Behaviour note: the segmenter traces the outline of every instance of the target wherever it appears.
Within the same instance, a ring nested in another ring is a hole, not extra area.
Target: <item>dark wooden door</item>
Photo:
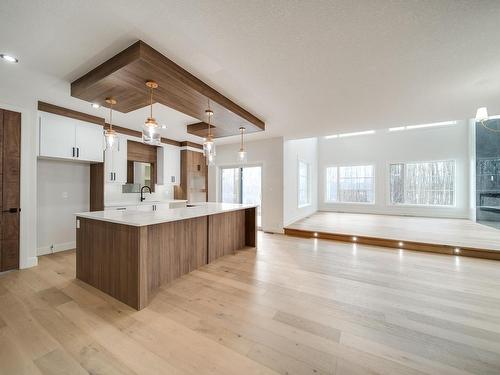
[[[19,268],[19,241],[20,219],[20,163],[21,129],[21,113],[4,110],[0,110],[0,175],[1,179],[0,188],[1,209],[0,222],[0,271],[4,271]]]

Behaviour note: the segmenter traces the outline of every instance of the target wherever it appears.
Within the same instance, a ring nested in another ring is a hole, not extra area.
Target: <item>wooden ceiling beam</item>
[[[113,107],[118,111],[126,113],[149,105],[149,96],[145,82],[152,79],[160,85],[154,92],[154,101],[176,110],[201,121],[206,121],[205,110],[210,99],[210,106],[213,111],[212,122],[216,127],[221,129],[219,134],[230,135],[239,134],[239,127],[244,126],[248,133],[265,130],[264,122],[211,87],[142,41],[138,41],[78,79],[71,84],[71,95],[80,99],[106,106],[105,97],[114,97],[118,103]]]

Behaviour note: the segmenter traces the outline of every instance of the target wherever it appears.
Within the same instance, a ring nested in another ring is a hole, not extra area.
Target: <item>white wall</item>
[[[37,233],[37,250],[38,256],[52,252],[50,246],[54,245],[54,252],[76,248],[76,236],[74,214],[78,212],[89,211],[90,200],[89,196],[90,176],[89,164],[74,162],[39,159],[37,163],[38,184],[37,191],[37,220],[38,224]]]
[[[284,142],[283,155],[283,177],[284,195],[283,199],[284,215],[284,227],[296,221],[306,217],[317,211],[318,205],[318,187],[317,183],[318,179],[317,171],[318,159],[318,142],[317,138],[306,138],[308,139],[290,140]],[[311,183],[310,188],[310,205],[303,207],[298,207],[298,164],[300,160],[309,164],[310,168]]]
[[[319,143],[319,162],[318,167],[319,179],[319,210],[330,211],[369,213],[440,217],[469,218],[469,172],[470,171],[468,125],[463,121],[453,126],[448,126],[392,132],[380,130],[376,134],[333,139],[320,138]],[[388,164],[393,162],[444,160],[456,160],[456,186],[455,207],[431,207],[393,206],[389,205]],[[324,202],[325,190],[325,168],[330,165],[355,165],[359,164],[375,164],[375,191],[376,197],[374,205],[358,204],[336,204]]]
[[[248,164],[255,165],[262,165],[262,230],[270,232],[279,233],[283,233],[283,138],[279,137],[250,142],[246,143],[245,147],[247,151],[248,159]],[[208,180],[209,188],[209,201],[219,201],[220,187],[220,167],[231,166],[237,166],[237,153],[239,149],[239,144],[217,145],[216,165],[209,168],[209,176]]]

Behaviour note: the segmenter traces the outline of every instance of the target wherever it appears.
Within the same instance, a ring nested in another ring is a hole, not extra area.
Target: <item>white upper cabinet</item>
[[[180,148],[176,146],[166,144],[158,147],[158,170],[157,183],[160,185],[166,185],[170,184],[175,185],[180,185]]]
[[[127,180],[127,139],[124,137],[119,135],[118,138],[119,139],[118,146],[111,150],[106,150],[104,164],[105,162],[105,176],[106,182],[115,183],[125,184]]]
[[[103,128],[102,126],[48,113],[41,112],[39,118],[39,156],[44,157],[68,159],[89,162],[103,162]]]
[[[104,144],[103,127],[101,126],[80,122],[75,125],[75,142],[77,150],[77,159],[84,161],[103,161],[103,152]]]

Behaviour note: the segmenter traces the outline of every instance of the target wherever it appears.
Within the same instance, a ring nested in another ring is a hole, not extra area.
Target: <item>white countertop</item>
[[[156,211],[146,211],[127,210],[123,211],[119,210],[86,212],[80,213],[76,213],[75,216],[85,218],[104,221],[133,226],[144,226],[182,220],[221,213],[239,210],[248,208],[257,207],[257,205],[245,204],[236,204],[207,202],[194,203],[195,207],[169,208],[160,209]]]
[[[105,207],[127,207],[131,206],[148,205],[158,204],[169,203],[183,202],[187,202],[187,200],[173,199],[169,200],[146,200],[142,202],[139,201],[135,202],[127,201],[129,202],[112,202],[114,203],[105,204]]]

